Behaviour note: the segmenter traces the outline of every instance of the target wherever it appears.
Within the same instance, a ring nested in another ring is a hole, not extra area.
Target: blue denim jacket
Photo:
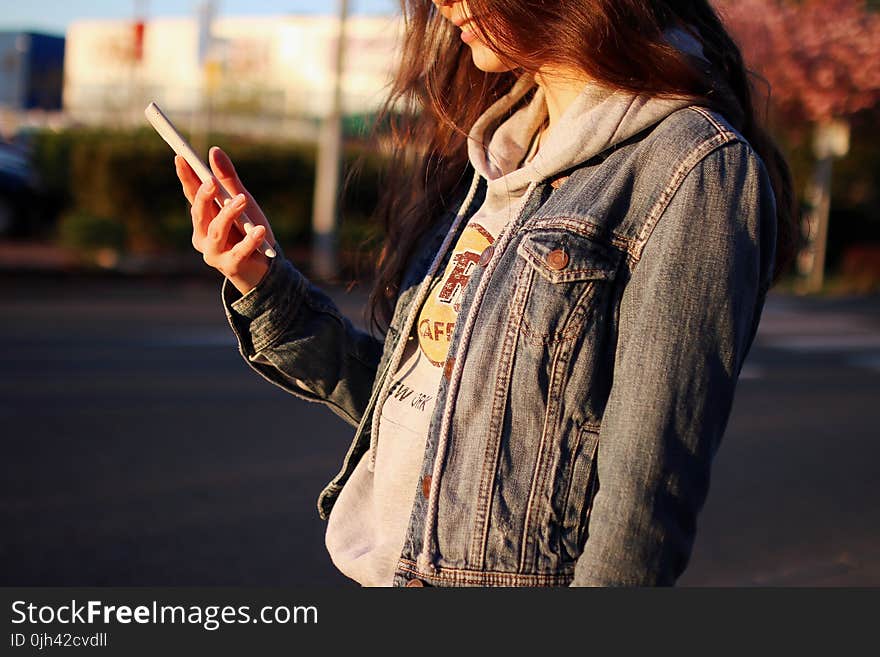
[[[566,178],[534,184],[520,213],[473,272],[464,291],[428,435],[423,470],[394,583],[463,586],[672,585],[687,566],[695,533],[696,518],[708,492],[710,466],[729,417],[738,375],[753,340],[772,275],[776,234],[775,200],[764,164],[740,134],[721,115],[697,106],[677,111],[649,130],[573,169]],[[485,194],[485,182],[477,176],[461,207],[451,209],[424,238],[407,269],[384,342],[354,327],[333,302],[282,257],[275,259],[262,283],[243,297],[227,282],[222,298],[243,356],[259,374],[300,398],[324,403],[358,429],[339,472],[319,496],[318,511],[325,519],[358,461],[370,448],[373,416],[383,401],[385,377],[396,368],[401,346],[445,254]]]

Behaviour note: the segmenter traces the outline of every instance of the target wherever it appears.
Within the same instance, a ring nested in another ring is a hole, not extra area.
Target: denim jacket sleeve
[[[710,153],[687,174],[659,218],[645,245],[621,298],[613,383],[600,428],[597,466],[598,480],[584,550],[576,565],[573,586],[615,586],[673,585],[690,558],[697,515],[708,494],[710,467],[730,415],[738,374],[754,337],[771,277],[776,232],[775,201],[764,166],[747,144],[737,140]]]
[[[222,299],[228,320],[238,340],[240,352],[251,367],[268,380],[300,398],[323,403],[355,427],[365,411],[376,374],[383,343],[353,325],[326,294],[308,281],[279,251],[263,279],[253,290],[242,296],[226,279],[223,284]]]

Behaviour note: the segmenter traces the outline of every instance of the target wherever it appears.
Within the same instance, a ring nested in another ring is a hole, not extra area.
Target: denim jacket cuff
[[[296,309],[303,301],[308,284],[305,278],[285,257],[280,247],[276,247],[277,253],[262,280],[251,290],[243,295],[226,279],[222,284],[221,297],[228,321],[239,341],[241,354],[250,358],[270,346],[279,339],[284,328],[286,319],[296,315]]]
[[[225,305],[237,314],[249,320],[253,320],[268,310],[278,292],[286,287],[289,274],[283,266],[285,257],[280,247],[276,245],[277,254],[275,258],[270,259],[269,267],[260,282],[253,288],[243,295],[225,279],[223,285],[223,300]]]

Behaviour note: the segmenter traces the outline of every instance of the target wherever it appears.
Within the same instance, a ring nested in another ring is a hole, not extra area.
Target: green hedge
[[[56,237],[66,244],[81,249],[117,246],[134,254],[191,249],[191,223],[188,205],[174,171],[172,150],[150,129],[128,132],[112,132],[91,130],[49,131],[34,134],[34,160],[42,181],[41,214],[50,223],[57,223]],[[245,185],[260,203],[282,245],[296,249],[309,241],[316,152],[313,146],[294,143],[269,143],[215,134],[209,141],[229,152]],[[361,172],[347,188],[342,202],[343,220],[340,235],[342,248],[352,249],[370,233],[365,222],[376,204],[379,161],[373,156],[365,156]],[[349,146],[345,155],[349,165],[362,154],[357,146]]]
[[[58,238],[79,249],[106,248],[119,243],[121,250],[137,253],[190,249],[191,225],[189,211],[174,172],[172,151],[151,129],[128,132],[77,130],[34,134],[34,159],[44,187],[38,212],[50,222],[58,219]],[[278,142],[263,142],[215,134],[209,141],[224,148],[232,157],[246,186],[259,201],[286,251],[292,255],[306,251],[309,243],[315,156],[313,145]],[[880,241],[880,143],[876,131],[877,113],[865,113],[853,122],[852,149],[847,157],[835,163],[828,257],[829,272],[834,270],[849,245]],[[357,258],[366,263],[364,243],[375,245],[379,237],[366,221],[377,201],[379,156],[368,153],[362,160],[363,168],[347,184],[341,207],[340,245],[343,260],[350,263]],[[813,165],[808,126],[786,126],[782,141],[791,161],[797,194],[802,196]],[[364,153],[363,146],[349,145],[346,151],[346,169]]]

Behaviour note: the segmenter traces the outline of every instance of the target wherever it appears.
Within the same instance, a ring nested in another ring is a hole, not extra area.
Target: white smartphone
[[[209,167],[198,156],[190,145],[177,130],[155,102],[151,102],[144,111],[146,117],[149,122],[176,153],[184,158],[202,182],[209,180],[214,176]],[[242,213],[237,223],[245,235],[256,226],[245,213]],[[219,196],[215,197],[215,202],[222,208],[225,202],[232,197],[219,181],[217,187]],[[259,252],[270,258],[276,257],[276,252],[265,239],[258,247]]]

